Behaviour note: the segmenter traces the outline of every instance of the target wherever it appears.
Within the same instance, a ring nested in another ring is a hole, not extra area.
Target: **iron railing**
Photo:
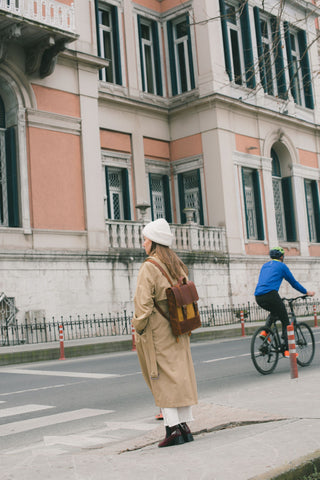
[[[132,331],[131,327],[132,313],[128,313],[125,309],[123,313],[114,315],[96,315],[80,317],[61,317],[58,319],[52,318],[49,322],[46,318],[36,319],[31,323],[27,320],[23,323],[17,323],[9,325],[0,325],[0,345],[4,346],[24,344],[33,344],[59,341],[59,325],[62,324],[64,333],[64,341],[96,337],[119,336],[130,335]],[[267,313],[255,304],[249,302],[245,304],[229,306],[208,306],[200,307],[200,313],[203,328],[208,327],[217,327],[227,325],[235,325],[240,322],[240,312],[243,311],[245,323],[251,323],[265,320]],[[299,318],[314,315],[314,304],[318,315],[320,308],[320,302],[309,299],[304,301],[296,302],[295,307],[296,314]]]

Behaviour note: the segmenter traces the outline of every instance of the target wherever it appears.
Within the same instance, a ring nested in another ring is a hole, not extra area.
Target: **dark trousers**
[[[255,297],[257,304],[262,308],[270,312],[274,316],[281,320],[282,326],[282,338],[284,342],[286,351],[288,349],[287,328],[290,322],[286,308],[282,300],[277,291],[272,291],[265,294],[261,295]],[[268,320],[265,325],[269,329],[272,323],[272,319]]]

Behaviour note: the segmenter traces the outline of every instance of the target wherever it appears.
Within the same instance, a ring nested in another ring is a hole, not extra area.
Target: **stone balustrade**
[[[57,0],[0,0],[0,10],[30,20],[45,24],[50,26],[56,28],[70,32],[75,33],[75,16],[73,4],[69,6]]]
[[[180,225],[174,224],[170,225],[174,238],[172,249],[180,251],[202,251],[226,253],[227,249],[226,244],[226,236],[224,227],[212,227],[199,225],[191,223]],[[108,242],[108,248],[113,249],[141,249],[143,241],[142,232],[144,224],[138,222],[128,221],[120,221],[106,220],[106,226]]]

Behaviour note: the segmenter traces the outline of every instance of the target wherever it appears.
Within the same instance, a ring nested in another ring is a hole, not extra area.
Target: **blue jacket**
[[[297,281],[296,281],[289,268],[285,264],[280,261],[276,260],[270,260],[262,266],[259,277],[258,282],[254,294],[256,296],[262,295],[270,292],[271,291],[278,291],[284,278],[286,280],[287,280],[293,288],[297,290],[303,294],[307,294],[307,290]]]

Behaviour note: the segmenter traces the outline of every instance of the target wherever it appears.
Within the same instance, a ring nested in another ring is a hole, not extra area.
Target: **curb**
[[[27,363],[51,360],[60,360],[60,348],[55,345],[28,351],[26,350],[4,353],[0,353],[0,366],[3,366],[12,364]],[[84,356],[132,350],[132,340],[121,340],[121,341],[100,343],[90,343],[71,346],[67,346],[65,341],[64,354],[66,359]]]
[[[94,337],[78,340],[64,340],[64,354],[66,359],[85,356],[128,351],[132,351],[132,335],[128,335],[121,337]],[[29,344],[10,347],[4,346],[0,349],[0,366],[23,363],[30,363],[34,362],[60,359],[60,353],[59,340],[50,344],[46,343],[38,344]],[[220,327],[203,327],[193,332],[190,338],[191,343],[202,341],[236,338],[251,336],[257,328],[263,322],[248,324],[244,328],[245,336],[242,335],[242,329],[239,321],[239,324]],[[311,319],[305,322],[313,327]]]
[[[320,473],[320,449],[310,454],[309,454],[274,470],[259,476],[253,477],[248,480],[302,480],[306,476],[316,473]]]

